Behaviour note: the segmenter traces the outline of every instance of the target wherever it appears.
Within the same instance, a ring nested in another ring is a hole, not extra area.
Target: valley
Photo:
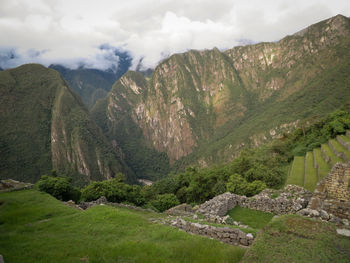
[[[35,62],[0,71],[0,262],[120,262],[350,262],[350,17],[336,15],[274,42],[264,42],[225,49],[192,49],[166,56],[152,69],[143,67],[143,56],[135,64],[131,53],[106,45],[99,45],[99,53],[108,63],[99,69],[91,67],[102,57],[92,58],[93,62],[74,68],[54,63],[47,67]]]

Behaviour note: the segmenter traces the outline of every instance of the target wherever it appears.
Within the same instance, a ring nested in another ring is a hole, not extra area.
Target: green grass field
[[[295,215],[285,215],[275,219],[261,231],[251,247],[244,256],[241,263],[288,263],[292,262],[305,263],[346,263],[350,262],[350,238],[337,235],[335,229],[335,225]]]
[[[316,185],[318,181],[317,171],[314,167],[313,156],[312,152],[307,152],[305,159],[305,166],[306,164],[305,171],[305,182],[304,187],[308,190],[312,192],[315,190]]]
[[[256,229],[260,229],[267,225],[271,220],[273,218],[274,214],[260,211],[254,210],[247,208],[243,208],[239,206],[236,206],[231,210],[227,213],[236,221],[242,222],[244,224]]]
[[[315,155],[316,162],[319,168],[320,174],[320,179],[322,179],[327,175],[330,170],[330,165],[324,161],[323,157],[322,159],[321,149],[319,148],[317,148],[313,150]]]
[[[34,263],[57,262],[165,262],[239,262],[245,251],[244,249],[199,236],[190,235],[171,227],[152,223],[147,219],[166,215],[148,212],[142,212],[107,206],[96,206],[85,211],[81,211],[67,206],[47,194],[32,190],[20,191],[0,194],[0,252],[6,262],[14,263],[19,262]]]
[[[293,161],[289,176],[287,180],[287,184],[293,184],[301,186],[305,185],[304,184],[304,157],[302,156],[295,156]]]
[[[350,151],[349,151],[342,145],[336,140],[335,139],[331,139],[330,142],[336,150],[338,152],[342,152],[346,155],[349,160],[350,158]]]
[[[322,144],[321,146],[321,150],[322,149],[325,151],[326,155],[330,157],[331,159],[332,165],[333,165],[338,162],[344,162],[341,158],[337,157],[331,149],[328,144]]]

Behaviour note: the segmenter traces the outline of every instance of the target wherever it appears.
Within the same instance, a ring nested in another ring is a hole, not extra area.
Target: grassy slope
[[[328,173],[330,170],[330,165],[324,161],[323,157],[322,159],[321,149],[319,148],[317,148],[313,150],[315,155],[316,162],[319,168],[320,174],[320,179],[324,178]]]
[[[287,184],[293,184],[303,186],[304,184],[304,157],[302,156],[296,156],[293,161],[291,169],[289,176],[287,180]]]
[[[105,206],[94,207],[85,211],[79,211],[64,205],[49,195],[32,190],[0,194],[0,200],[4,202],[0,207],[0,253],[4,256],[5,262],[139,262],[238,262],[244,254],[244,249],[224,244],[217,241],[202,237],[189,235],[170,227],[151,223],[147,219],[151,217],[158,217],[163,215],[146,212],[138,212],[130,210]]]
[[[304,187],[308,190],[312,192],[313,192],[315,188],[318,181],[317,170],[314,168],[313,163],[313,156],[312,152],[308,152],[306,155],[305,164],[306,165],[305,170],[306,174],[305,175],[305,183]]]
[[[343,160],[335,155],[331,148],[330,148],[328,144],[323,144],[321,145],[321,149],[323,149],[325,151],[326,155],[330,157],[331,159],[331,163],[334,164],[338,162],[343,162]]]
[[[344,263],[350,261],[350,239],[346,237],[337,235],[335,230],[335,226],[331,224],[302,217],[295,215],[282,216],[272,221],[269,225],[265,227],[255,241],[253,245],[246,253],[242,261],[244,263],[256,262],[263,263],[275,263],[303,262],[308,263],[313,262],[322,263],[331,262]]]
[[[335,139],[331,139],[330,142],[333,146],[337,152],[341,152],[345,154],[347,157],[348,158],[350,159],[350,152]]]

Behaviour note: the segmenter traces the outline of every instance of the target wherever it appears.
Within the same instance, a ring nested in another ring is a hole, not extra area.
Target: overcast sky
[[[80,62],[90,66],[103,69],[117,63],[118,58],[114,54],[114,48],[121,48],[130,52],[136,64],[142,56],[144,67],[153,67],[163,58],[171,54],[185,51],[189,49],[210,49],[216,46],[221,49],[231,48],[245,42],[276,41],[309,25],[338,14],[350,16],[350,0],[186,0],[25,0],[0,0],[0,66],[7,68],[30,62],[38,62],[47,65],[51,63],[61,63],[75,68]],[[111,48],[100,48],[102,44]]]

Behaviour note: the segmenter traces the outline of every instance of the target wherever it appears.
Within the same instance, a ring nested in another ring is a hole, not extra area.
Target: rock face
[[[329,174],[321,181],[317,184],[316,189],[308,206],[311,210],[324,210],[340,218],[346,219],[350,220],[350,164],[338,163],[333,166],[333,167]]]
[[[216,239],[228,244],[235,245],[250,246],[253,242],[254,238],[252,234],[248,233],[248,235],[239,229],[232,228],[226,227],[225,228],[212,226],[196,223],[188,222],[182,219],[177,219],[172,222],[172,226],[197,235],[201,235]]]
[[[337,75],[336,79],[347,79],[345,71],[336,70],[344,67],[350,59],[349,48],[350,23],[348,18],[339,15],[330,19],[311,26],[299,34],[288,36],[278,42],[236,47],[221,53],[218,49],[199,51],[191,51],[181,54],[175,54],[158,65],[149,79],[136,72],[128,72],[116,83],[102,106],[96,107],[101,114],[96,114],[97,121],[105,119],[102,125],[108,134],[110,140],[115,139],[118,144],[125,144],[119,135],[123,130],[140,129],[140,134],[149,148],[166,153],[172,164],[188,155],[188,161],[203,165],[212,163],[216,160],[225,161],[232,159],[239,148],[245,145],[256,146],[271,138],[277,138],[283,132],[295,127],[299,121],[313,115],[317,104],[318,112],[328,113],[335,108],[327,100],[342,92],[341,101],[345,101],[350,97],[350,93],[345,88],[341,90],[330,90],[328,81],[338,74],[344,74],[343,78]],[[129,155],[133,154],[123,149]],[[129,139],[125,136],[124,141]]]
[[[225,193],[214,198],[200,205],[198,211],[209,218],[214,216],[224,217],[228,211],[239,205],[239,206],[276,214],[280,215],[282,214],[295,213],[307,206],[311,197],[311,193],[303,188],[295,185],[288,185],[281,191],[266,189],[259,194],[251,197],[242,196],[230,193]]]

